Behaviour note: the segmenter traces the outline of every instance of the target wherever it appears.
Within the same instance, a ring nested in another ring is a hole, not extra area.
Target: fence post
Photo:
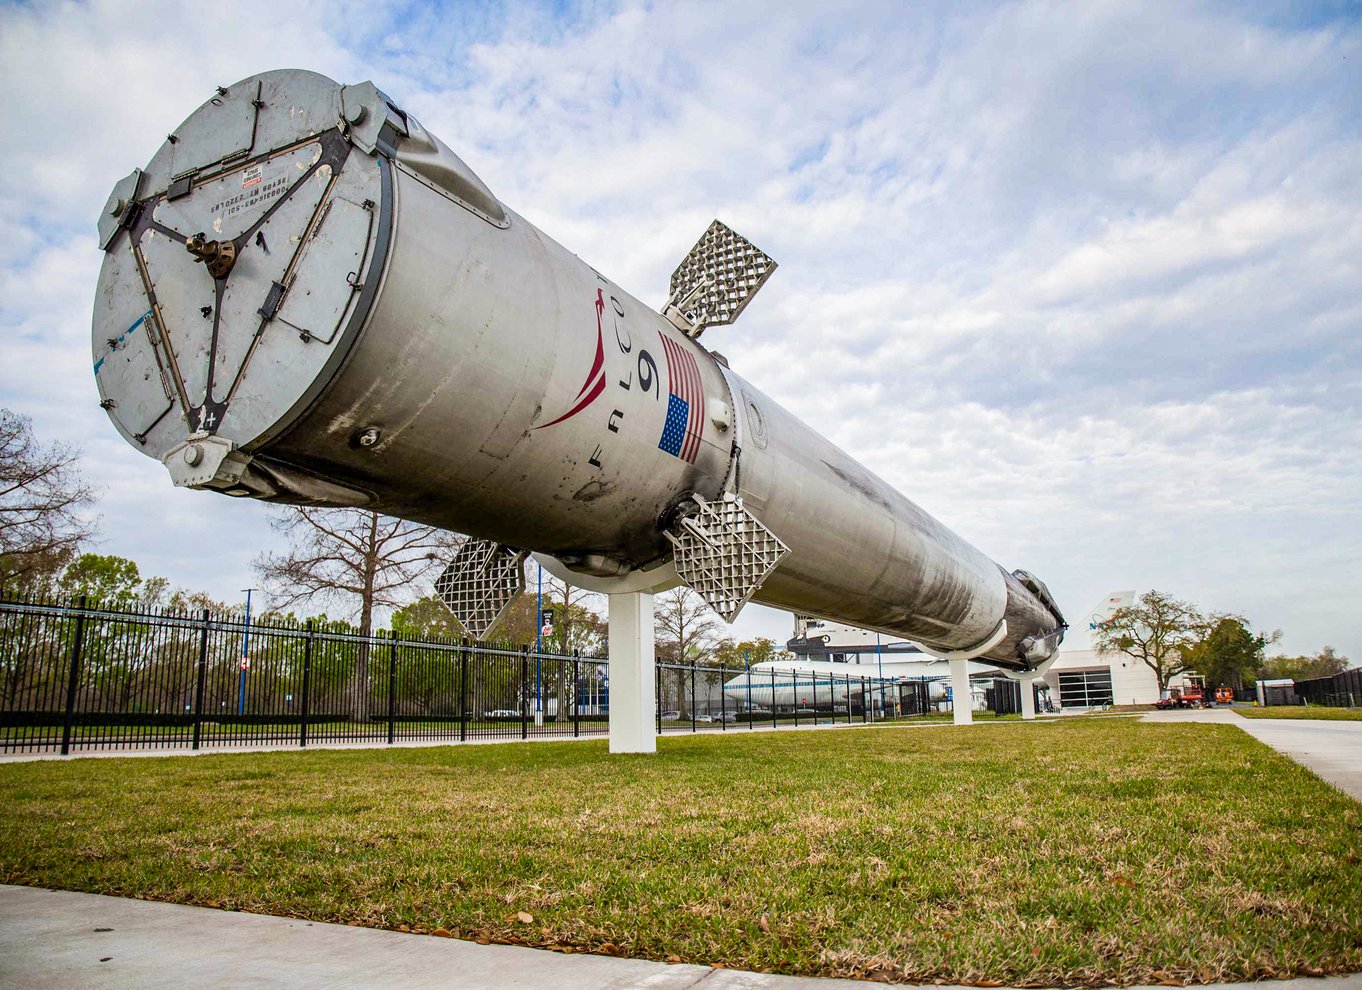
[[[528,656],[529,646],[524,644],[521,648],[521,721],[521,740],[528,739]]]
[[[572,658],[573,684],[573,736],[577,738],[580,734],[580,688],[579,665],[579,650],[574,648]]]
[[[662,731],[662,714],[663,708],[662,693],[663,665],[657,664],[654,671],[655,677],[655,706],[657,733],[660,735]],[[680,704],[680,699],[678,695],[678,704]]]
[[[777,710],[776,701],[776,677],[775,670],[773,667],[770,672],[771,674],[771,701],[772,729],[777,728],[777,718],[776,714]]]
[[[307,744],[307,734],[310,700],[310,688],[312,660],[314,637],[314,627],[312,619],[308,619],[306,625],[306,632],[304,644],[303,679],[300,712],[300,747],[305,748]]]
[[[469,662],[469,639],[463,636],[460,654],[460,742],[465,742],[467,738],[468,724],[468,684]]]
[[[852,722],[850,703],[850,674],[848,673],[845,677],[846,713],[847,717],[846,721],[849,726]]]
[[[87,595],[81,595],[78,606],[80,610],[77,614],[72,646],[61,751],[63,755],[69,754],[73,725],[76,696],[79,680],[79,669],[83,644],[85,613],[87,602]]]
[[[193,723],[192,750],[200,749],[201,740],[203,701],[206,685],[206,666],[208,654],[210,610],[204,609],[201,616],[202,625],[193,710]]]
[[[726,667],[721,663],[720,673],[721,703],[721,730],[726,731],[727,722],[726,719],[726,693],[723,689],[726,679]]]
[[[753,686],[753,676],[748,655],[748,651],[744,650],[744,668],[747,679],[746,690],[746,711],[749,730],[755,730],[755,715],[752,690]]]
[[[397,660],[397,638],[395,630],[389,630],[389,656],[388,701],[388,735],[387,741],[390,746],[395,743],[395,679]]]
[[[691,726],[693,734],[697,730],[695,704],[696,702],[695,679],[695,665],[693,661],[690,666],[690,706]]]

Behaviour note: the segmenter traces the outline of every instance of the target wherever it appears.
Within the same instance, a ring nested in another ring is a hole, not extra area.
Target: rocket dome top
[[[241,447],[286,426],[292,408],[305,404],[328,364],[339,361],[356,330],[361,290],[378,260],[385,196],[377,160],[355,153],[343,134],[342,86],[316,73],[284,70],[258,75],[218,91],[171,134],[144,170],[136,170],[117,185],[99,222],[100,241],[106,252],[93,315],[93,363],[102,405],[125,437],[159,460],[191,436],[219,437]],[[187,452],[184,468],[203,454]]]

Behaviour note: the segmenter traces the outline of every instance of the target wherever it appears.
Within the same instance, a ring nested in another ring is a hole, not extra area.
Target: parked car
[[[659,713],[659,718],[664,721],[671,720],[679,720],[681,716],[679,710],[664,710]]]
[[[507,718],[519,718],[522,713],[512,710],[492,710],[484,712],[484,718],[492,719]]]
[[[712,720],[716,722],[732,723],[736,721],[737,717],[733,712],[722,712],[712,716]]]
[[[719,717],[706,714],[704,715],[699,715],[695,717],[694,721],[698,722],[711,723],[717,721]]]

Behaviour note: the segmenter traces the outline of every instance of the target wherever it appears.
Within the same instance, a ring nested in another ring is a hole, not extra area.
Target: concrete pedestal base
[[[654,601],[652,593],[629,593],[608,595],[609,683],[609,752],[614,753],[656,753],[656,661],[654,643]]]
[[[1019,681],[1021,693],[1021,717],[1025,720],[1036,718],[1035,695],[1036,678],[1026,678]]]
[[[965,725],[972,724],[972,698],[968,670],[968,661],[963,659],[954,659],[949,661],[951,676],[953,719],[955,725]]]

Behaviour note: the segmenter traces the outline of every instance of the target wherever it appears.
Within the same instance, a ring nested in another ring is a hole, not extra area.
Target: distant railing
[[[1294,688],[1296,696],[1306,704],[1336,707],[1362,707],[1362,668],[1353,668],[1328,677],[1315,678],[1297,681]]]
[[[76,601],[0,601],[0,751],[60,752],[360,743],[570,737],[606,733],[609,709],[609,668],[605,658],[550,653],[464,640],[409,640],[381,631],[369,636],[316,627],[254,622],[211,614],[106,608],[83,599]],[[841,724],[920,715],[928,711],[926,686],[859,674],[663,663],[656,668],[659,733]]]

